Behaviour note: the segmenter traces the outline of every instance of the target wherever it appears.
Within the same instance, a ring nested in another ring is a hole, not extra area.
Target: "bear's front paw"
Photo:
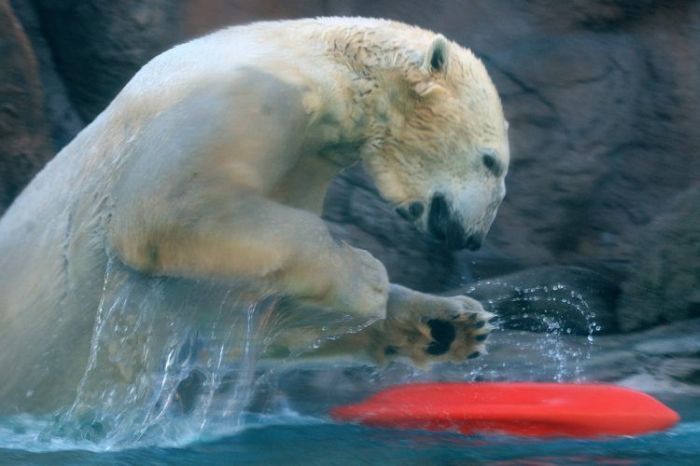
[[[421,300],[399,303],[399,309],[391,309],[385,322],[385,338],[387,343],[383,349],[383,357],[387,357],[403,355],[408,357],[419,366],[429,361],[453,361],[457,362],[473,358],[486,353],[485,342],[493,327],[494,314],[485,311],[479,302],[466,296],[459,296],[446,298],[423,295]]]
[[[486,353],[485,342],[494,327],[491,322],[495,319],[495,315],[484,310],[480,303],[470,298],[458,297],[462,305],[457,304],[458,312],[449,312],[447,317],[422,318],[421,322],[429,328],[431,340],[424,351],[431,357],[446,355],[446,360],[461,361],[465,359],[472,359]]]

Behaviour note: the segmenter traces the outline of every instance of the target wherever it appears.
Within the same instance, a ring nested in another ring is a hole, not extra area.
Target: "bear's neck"
[[[350,26],[340,25],[334,28],[321,28],[319,32],[311,32],[313,43],[321,43],[323,56],[331,59],[317,61],[331,63],[329,70],[323,70],[324,80],[329,90],[325,92],[331,103],[328,107],[330,115],[324,115],[325,119],[339,123],[338,139],[324,149],[320,154],[340,168],[344,168],[361,160],[366,161],[380,154],[388,134],[394,129],[401,126],[411,109],[407,105],[414,100],[406,95],[411,90],[405,79],[406,70],[415,59],[411,50],[399,49],[390,34],[378,35],[383,33],[375,27],[355,24]]]

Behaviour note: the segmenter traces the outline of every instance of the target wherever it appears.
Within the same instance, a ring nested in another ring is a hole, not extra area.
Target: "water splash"
[[[490,340],[490,351],[492,355],[478,362],[476,368],[470,370],[466,377],[470,379],[509,380],[533,380],[562,382],[585,380],[585,365],[590,358],[596,332],[601,330],[593,312],[580,292],[562,283],[524,287],[520,287],[501,280],[488,280],[477,285],[488,288],[490,297],[482,302],[486,309],[499,315],[499,327]],[[467,294],[477,292],[477,286],[473,285],[465,290]],[[517,330],[525,328],[536,329],[537,333]],[[507,331],[503,328],[517,329]]]
[[[319,345],[325,339],[346,331],[356,331],[370,322],[356,322],[350,316],[316,313],[300,317],[282,309],[277,298],[271,293],[244,294],[236,286],[185,280],[145,278],[111,259],[105,270],[101,298],[97,308],[85,371],[76,385],[76,396],[71,406],[46,418],[22,416],[1,420],[12,424],[12,430],[27,432],[36,444],[24,445],[25,449],[52,449],[58,445],[104,450],[130,448],[142,445],[181,445],[197,440],[231,434],[249,426],[250,418],[247,409],[259,385],[268,381],[257,361],[269,347],[284,338],[293,340],[310,328],[321,330],[314,339],[290,349],[289,358],[295,358]]]

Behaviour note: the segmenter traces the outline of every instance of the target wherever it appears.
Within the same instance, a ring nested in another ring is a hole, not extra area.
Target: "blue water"
[[[110,452],[95,452],[75,450],[35,453],[18,450],[0,449],[0,464],[75,465],[99,464],[110,465],[173,465],[242,464],[251,465],[282,464],[324,465],[371,464],[393,465],[430,464],[557,465],[597,464],[602,465],[700,465],[700,398],[677,398],[668,402],[683,414],[684,420],[671,431],[642,437],[595,440],[539,440],[503,437],[462,436],[457,434],[375,429],[360,426],[336,424],[323,417],[313,418],[291,415],[252,419],[251,426],[234,435],[207,442],[196,442],[181,448],[142,448]]]

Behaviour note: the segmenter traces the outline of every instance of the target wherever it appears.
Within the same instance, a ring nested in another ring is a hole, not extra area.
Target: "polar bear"
[[[479,247],[505,194],[504,178],[510,161],[507,128],[499,97],[482,63],[472,53],[439,34],[387,20],[354,18],[322,18],[260,23],[226,29],[175,47],[152,60],[135,75],[111,104],[42,170],[0,220],[0,375],[0,412],[49,411],[70,403],[86,367],[109,261],[114,260],[141,280],[187,286],[191,289],[241,280],[279,293],[288,309],[309,313],[321,309],[356,316],[370,323],[359,332],[334,340],[318,350],[368,355],[377,362],[401,356],[420,364],[434,360],[460,361],[483,354],[492,316],[475,300],[465,296],[445,297],[420,293],[389,282],[384,266],[367,252],[334,240],[320,216],[324,195],[332,178],[343,168],[362,162],[383,196],[405,218],[452,249]]]

